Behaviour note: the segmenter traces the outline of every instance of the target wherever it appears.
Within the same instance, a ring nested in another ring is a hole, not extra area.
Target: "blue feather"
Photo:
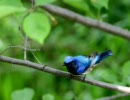
[[[87,56],[89,57],[85,56],[81,56],[83,55],[77,56],[73,56],[75,57],[69,56],[67,56],[64,61],[64,65],[66,66],[68,71],[72,74],[77,75],[81,75],[87,71],[87,69],[91,67],[92,66],[94,66],[99,63],[104,59],[112,55],[112,54],[111,50],[107,50],[109,51],[106,51],[102,53],[98,54],[97,52],[92,55],[93,56]]]
[[[104,52],[100,54],[97,54],[96,56],[94,60],[93,58],[93,64],[97,64],[101,62],[103,59],[108,57],[112,55],[113,54],[111,50],[109,50]]]

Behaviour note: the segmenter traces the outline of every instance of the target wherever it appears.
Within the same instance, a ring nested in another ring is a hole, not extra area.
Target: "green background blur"
[[[67,71],[65,67],[62,66],[64,59],[68,54],[73,56],[78,55],[89,55],[96,51],[101,52],[111,49],[114,55],[110,57],[104,61],[95,68],[92,72],[87,75],[87,78],[124,86],[130,86],[130,46],[130,42],[127,40],[120,37],[108,34],[100,30],[82,25],[74,21],[71,21],[65,18],[49,13],[46,11],[40,8],[33,12],[42,13],[45,18],[44,20],[40,19],[39,16],[34,18],[33,17],[29,17],[29,20],[31,20],[31,24],[28,23],[28,20],[23,20],[23,17],[29,10],[31,6],[31,2],[28,0],[1,0],[0,3],[0,52],[11,46],[23,46],[24,41],[18,28],[22,22],[23,31],[31,33],[31,34],[26,33],[30,39],[28,43],[29,43],[32,49],[39,49],[41,51],[33,52],[40,62],[54,68],[61,70]],[[62,100],[92,100],[108,96],[119,94],[119,92],[114,91],[107,89],[101,88],[69,79],[53,75],[33,69],[18,65],[3,63],[5,62],[0,62],[0,100]],[[44,4],[51,3],[58,6],[66,8],[78,13],[78,14],[109,23],[113,25],[128,29],[129,31],[130,25],[130,0],[67,0],[37,0],[36,5],[37,6]],[[2,55],[20,59],[23,59],[23,49],[19,48],[11,48],[6,50]],[[28,51],[27,55],[27,59],[33,62],[38,63],[31,51]],[[33,39],[33,30],[31,26],[35,27],[34,29],[39,32]],[[130,100],[130,96],[117,99],[120,100]],[[44,28],[40,28],[36,26],[37,24]],[[45,41],[41,43],[39,40]],[[37,21],[34,23],[34,19]],[[43,38],[42,35],[46,35]]]

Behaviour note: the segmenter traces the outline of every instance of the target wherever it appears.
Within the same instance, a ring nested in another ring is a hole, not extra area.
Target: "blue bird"
[[[111,50],[108,50],[104,52],[99,54],[96,52],[92,54],[94,55],[88,56],[82,56],[82,55],[71,57],[73,56],[67,56],[64,61],[64,65],[68,68],[67,69],[71,74],[76,75],[81,75],[86,73],[84,72],[87,72],[91,70],[92,70],[92,68],[103,60],[103,59],[108,57],[112,55],[113,54]]]

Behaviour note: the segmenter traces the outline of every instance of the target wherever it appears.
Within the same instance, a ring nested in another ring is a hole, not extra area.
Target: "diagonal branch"
[[[68,10],[67,9],[52,5],[43,5],[45,6],[41,6],[41,7],[51,13],[53,13],[63,17],[67,18],[71,20],[73,20],[87,26],[93,27],[104,31],[106,32],[110,32],[108,33],[119,36],[124,38],[130,40],[130,31],[129,31],[125,29],[123,29],[119,27],[103,22],[93,19],[89,18],[90,17],[83,16],[72,11]]]
[[[113,96],[110,96],[102,98],[96,99],[97,100],[111,100],[116,99],[117,100],[117,98],[122,98],[128,96],[130,96],[130,94],[124,93],[116,95]]]
[[[32,68],[43,71],[49,73],[60,76],[69,78],[80,81],[86,83],[97,86],[104,88],[105,88],[118,91],[126,93],[129,93],[130,95],[130,87],[128,87],[117,85],[106,83],[94,80],[88,79],[87,78],[83,80],[83,77],[82,76],[78,77],[80,76],[75,77],[77,76],[71,76],[70,78],[70,74],[66,72],[62,71],[49,67],[48,66],[35,63],[25,60],[22,60],[8,57],[2,56],[0,56],[0,61],[9,63],[18,64],[16,65],[21,65]]]

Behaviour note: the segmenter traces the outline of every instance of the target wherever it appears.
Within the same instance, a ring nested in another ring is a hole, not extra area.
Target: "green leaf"
[[[38,6],[48,4],[53,2],[57,0],[36,0],[35,3],[36,1],[36,6]]]
[[[96,8],[99,9],[103,8],[103,7],[107,9],[108,9],[108,0],[91,0],[92,5]]]
[[[21,2],[21,0],[0,0],[0,6],[5,5],[18,7],[24,7],[23,6]],[[19,9],[20,8],[18,8],[18,9]]]
[[[86,91],[82,91],[79,95],[77,100],[95,100],[92,98],[92,94],[91,93]],[[72,98],[72,100],[73,100],[73,99]]]
[[[22,12],[26,10],[22,5],[21,1],[19,0],[0,0],[0,18],[7,16],[14,13]]]
[[[75,97],[73,92],[72,91],[68,91],[65,95],[64,93],[64,98],[63,96],[64,100],[73,100],[74,96]]]
[[[0,18],[2,18],[11,14],[25,11],[25,9],[24,8],[20,8],[19,6],[19,8],[14,6],[0,6],[0,11],[1,15],[0,13]]]
[[[88,7],[87,1],[86,3],[84,0],[63,0],[64,2],[65,3],[79,10],[86,11],[90,10],[89,9],[89,5]]]
[[[34,94],[34,90],[30,88],[25,88],[22,90],[17,90],[13,92],[11,96],[12,96],[12,100],[32,100]]]
[[[123,80],[125,80],[127,84],[129,84],[130,86],[130,61],[129,61],[125,63],[122,68]]]
[[[42,96],[42,100],[54,100],[54,96],[50,94],[46,94]]]
[[[23,23],[23,29],[24,31],[27,35],[28,36],[32,39],[42,44],[43,42],[44,44],[44,41],[48,35],[50,31],[51,27],[47,16],[45,14],[41,13],[33,13],[31,14],[25,18],[24,22]]]

